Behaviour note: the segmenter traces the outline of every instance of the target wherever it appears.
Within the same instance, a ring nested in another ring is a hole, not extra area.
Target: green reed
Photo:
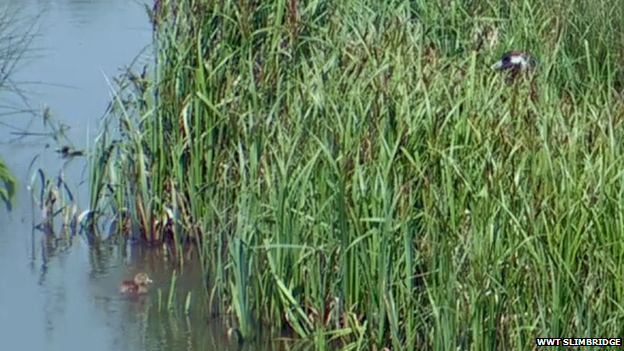
[[[101,172],[95,207],[129,208],[148,242],[170,241],[182,258],[183,243],[197,243],[208,287],[207,295],[229,319],[245,340],[253,339],[259,325],[290,329],[316,349],[530,349],[538,337],[583,336],[622,336],[622,285],[624,249],[619,234],[623,228],[622,124],[624,115],[622,52],[611,43],[624,39],[617,17],[624,9],[619,2],[606,0],[590,6],[585,0],[566,8],[553,1],[414,2],[324,1],[220,2],[163,0],[150,14],[155,30],[155,70],[145,76],[145,85],[122,83],[97,151],[106,163],[95,163],[94,172]],[[536,77],[509,85],[488,66],[510,48],[525,48],[541,62]],[[118,127],[120,139],[103,138]],[[593,23],[586,32],[579,25]]]
[[[17,185],[17,182],[1,159],[0,157],[0,200],[6,205],[7,209],[11,209],[13,199]]]

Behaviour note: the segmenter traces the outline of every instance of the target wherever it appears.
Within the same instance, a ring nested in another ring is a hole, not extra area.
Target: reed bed
[[[126,215],[133,229],[119,232],[152,243],[168,242],[180,258],[189,242],[199,247],[207,287],[206,296],[221,314],[228,314],[244,340],[258,338],[260,331],[287,329],[313,349],[380,350],[535,349],[535,337],[622,337],[624,333],[624,247],[621,235],[624,231],[623,184],[624,61],[623,30],[624,4],[618,0],[561,2],[557,1],[306,1],[302,0],[252,1],[159,0],[147,11],[154,26],[154,67],[122,78],[92,158],[92,209]],[[511,84],[488,68],[503,52],[513,48],[527,49],[540,63],[534,78]]]

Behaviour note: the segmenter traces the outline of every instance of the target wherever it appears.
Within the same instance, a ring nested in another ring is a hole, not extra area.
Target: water
[[[20,182],[14,209],[10,214],[0,208],[0,350],[107,350],[211,350],[236,349],[226,339],[221,323],[207,320],[206,298],[203,294],[201,273],[196,265],[188,264],[182,269],[173,264],[163,248],[146,249],[117,246],[93,250],[81,236],[69,240],[47,241],[41,232],[32,228],[43,219],[28,190],[40,188],[35,176],[40,169],[50,180],[62,174],[76,197],[79,210],[88,207],[88,189],[85,157],[65,162],[55,150],[59,146],[50,135],[41,118],[43,109],[49,108],[54,120],[69,127],[63,145],[69,144],[78,149],[88,150],[111,95],[110,80],[150,45],[152,34],[143,5],[132,1],[114,0],[103,1],[91,0],[28,1],[0,0],[0,11],[17,11],[16,28],[35,27],[35,36],[12,79],[23,91],[24,100],[15,95],[1,97],[3,113],[10,102],[11,109],[29,108],[36,113],[13,113],[8,116],[0,115],[0,155]],[[138,271],[146,271],[155,282],[149,294],[129,299],[117,291],[118,281],[131,278]],[[169,312],[164,307],[174,270],[178,276],[175,308]],[[181,307],[189,291],[192,298],[190,314],[186,315]],[[139,60],[149,61],[149,50]]]

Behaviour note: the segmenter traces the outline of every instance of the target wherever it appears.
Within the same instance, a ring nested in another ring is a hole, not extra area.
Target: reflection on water
[[[238,348],[227,342],[220,322],[206,320],[206,299],[201,284],[202,280],[198,265],[186,264],[182,270],[170,260],[163,259],[164,251],[119,245],[102,245],[96,248],[88,246],[84,237],[46,236],[31,227],[41,221],[41,213],[33,204],[27,186],[32,185],[31,177],[38,168],[51,177],[61,174],[73,192],[80,210],[84,210],[88,204],[84,156],[67,162],[55,151],[57,147],[39,117],[28,114],[14,114],[6,117],[0,110],[0,154],[20,182],[14,211],[8,214],[0,210],[0,350],[18,350],[133,350],[221,350]],[[67,142],[79,150],[88,149],[110,97],[110,87],[107,81],[132,61],[151,40],[151,29],[142,5],[134,1],[118,0],[84,0],[28,1],[0,0],[0,12],[8,7],[20,9],[20,18],[38,17],[38,31],[21,67],[12,78],[21,85],[33,111],[41,111],[49,107],[54,119],[68,127]],[[148,293],[140,296],[126,296],[119,293],[117,286],[120,281],[130,278],[139,271],[146,271],[155,282]],[[162,302],[167,300],[174,270],[177,276],[174,308],[168,311]],[[189,316],[183,312],[184,300],[190,291],[192,298]],[[29,132],[28,137],[16,138],[15,132]],[[258,349],[247,344],[245,348]]]
[[[124,245],[103,245],[98,248],[88,246],[82,236],[67,239],[55,240],[58,245],[45,243],[43,238],[37,240],[34,259],[28,261],[29,265],[15,264],[18,257],[31,253],[23,246],[21,252],[3,253],[0,257],[0,276],[11,282],[2,286],[0,298],[3,312],[0,316],[0,335],[3,350],[222,350],[239,349],[227,341],[220,321],[208,322],[206,298],[201,286],[202,274],[193,258],[180,270],[172,260],[167,260],[168,252],[162,248],[128,247]],[[132,277],[139,271],[147,272],[154,281],[148,293],[124,295],[118,292],[118,282]],[[172,309],[166,308],[173,274],[177,276]],[[184,312],[184,302],[189,293],[192,298],[188,315]],[[2,244],[8,243],[4,235]]]

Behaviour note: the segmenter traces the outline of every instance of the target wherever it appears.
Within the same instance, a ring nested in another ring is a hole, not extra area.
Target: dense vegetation
[[[206,278],[208,298],[217,300],[220,313],[229,313],[245,339],[256,338],[260,326],[290,329],[316,349],[334,348],[378,350],[534,349],[536,337],[622,337],[624,333],[624,207],[623,136],[624,108],[624,3],[620,0],[337,1],[309,0],[253,1],[159,0],[149,11],[154,27],[154,67],[125,76],[102,132],[92,164],[92,208],[113,213],[125,222],[123,235],[138,227],[138,233],[147,243],[169,242],[180,258],[190,242],[197,244]],[[488,67],[509,49],[527,50],[539,63],[534,77],[510,84]]]

